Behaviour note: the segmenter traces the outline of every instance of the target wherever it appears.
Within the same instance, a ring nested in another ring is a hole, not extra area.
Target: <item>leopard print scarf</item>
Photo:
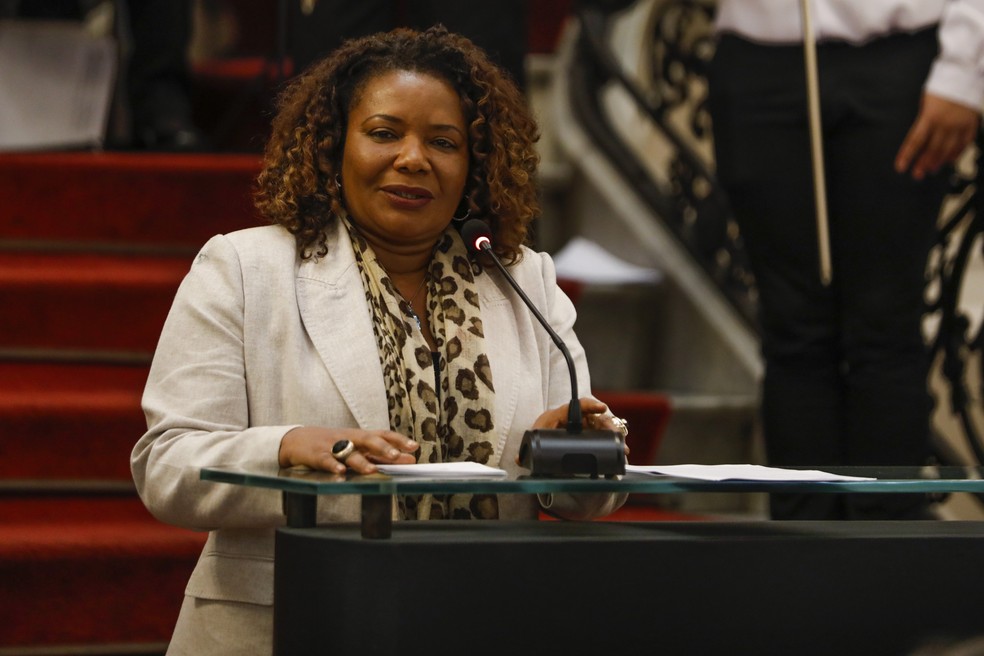
[[[473,269],[466,248],[456,230],[449,228],[436,245],[427,274],[428,298],[426,310],[437,348],[440,391],[435,390],[435,360],[406,302],[399,293],[357,227],[346,221],[368,302],[388,396],[391,430],[407,435],[421,445],[416,454],[418,462],[472,461],[497,467],[503,445],[494,443],[494,391],[489,360],[484,348],[484,336]],[[427,495],[398,497],[401,519],[498,519],[498,501],[495,495]]]

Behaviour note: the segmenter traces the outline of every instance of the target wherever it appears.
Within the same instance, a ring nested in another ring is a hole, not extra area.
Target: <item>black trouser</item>
[[[817,47],[833,280],[828,288],[820,280],[804,65],[802,46],[764,46],[729,35],[721,37],[710,74],[710,105],[714,128],[717,174],[728,195],[748,251],[759,294],[765,374],[761,407],[767,459],[773,466],[874,465],[921,465],[929,456],[929,418],[932,406],[927,390],[928,356],[921,332],[925,267],[946,185],[945,172],[918,183],[892,169],[896,153],[917,114],[923,84],[938,47],[934,29],[911,35],[894,35],[860,46],[824,42]],[[911,496],[773,496],[773,518],[885,517],[904,516],[922,500]]]
[[[315,60],[328,53],[346,39],[389,30],[401,25],[422,29],[440,22],[449,30],[466,36],[489,54],[491,58],[508,71],[521,90],[525,88],[525,59],[527,51],[527,0],[402,0],[318,0],[311,15],[301,14],[299,0],[290,0],[292,9],[288,48],[297,71],[303,70]]]

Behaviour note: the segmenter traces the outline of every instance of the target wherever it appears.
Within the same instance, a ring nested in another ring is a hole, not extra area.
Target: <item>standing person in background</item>
[[[927,390],[928,356],[921,330],[924,308],[925,268],[952,165],[976,135],[984,94],[984,0],[811,0],[816,39],[833,279],[828,287],[820,279],[800,3],[795,0],[719,0],[716,21],[718,44],[710,75],[710,108],[714,129],[717,175],[730,198],[757,281],[761,314],[762,348],[766,366],[761,407],[767,459],[774,466],[877,465],[923,465],[930,456],[929,435],[932,404]],[[933,517],[921,495],[772,495],[771,515],[776,519],[887,518]]]
[[[525,62],[528,34],[528,0],[465,1],[459,0],[332,0],[291,0],[291,7],[288,49],[296,72],[301,72],[314,61],[335,48],[345,39],[388,30],[401,25],[421,30],[440,22],[452,32],[464,35],[489,54],[490,58],[507,71],[522,92],[526,88]]]

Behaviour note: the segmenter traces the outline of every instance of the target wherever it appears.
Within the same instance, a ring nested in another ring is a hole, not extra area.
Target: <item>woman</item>
[[[141,497],[156,517],[171,523],[212,532],[189,582],[169,654],[270,654],[274,530],[284,522],[279,494],[199,481],[199,469],[209,466],[244,466],[270,472],[296,465],[334,472],[373,473],[377,464],[472,460],[516,472],[518,445],[526,429],[562,427],[571,390],[564,357],[496,270],[470,262],[452,217],[479,217],[490,224],[499,256],[568,345],[577,366],[584,420],[600,428],[615,428],[604,404],[588,396],[586,358],[573,333],[574,309],[556,285],[551,259],[522,246],[537,209],[534,181],[536,128],[516,87],[469,41],[438,27],[419,33],[403,29],[348,42],[293,82],[282,97],[258,183],[256,205],[275,225],[214,237],[204,246],[178,292],[160,340],[143,399],[149,430],[133,449],[132,472]],[[394,511],[400,519],[477,518],[536,518],[540,506],[534,496],[453,495],[449,497],[401,498]],[[552,514],[584,519],[612,512],[625,499],[620,495],[543,498]],[[330,497],[319,503],[319,522],[355,521],[359,509],[353,497]]]

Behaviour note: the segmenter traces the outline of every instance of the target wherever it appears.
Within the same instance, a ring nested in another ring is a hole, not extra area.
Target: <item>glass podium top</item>
[[[803,481],[747,480],[706,480],[630,472],[619,478],[536,478],[524,475],[439,478],[382,474],[364,475],[340,475],[298,468],[283,469],[275,473],[236,468],[202,468],[200,475],[202,480],[278,490],[288,493],[306,495],[384,495],[437,493],[520,494],[616,492],[658,494],[704,492],[918,493],[948,493],[957,492],[984,493],[984,467],[824,467],[819,471],[844,476],[869,478],[874,480]]]

